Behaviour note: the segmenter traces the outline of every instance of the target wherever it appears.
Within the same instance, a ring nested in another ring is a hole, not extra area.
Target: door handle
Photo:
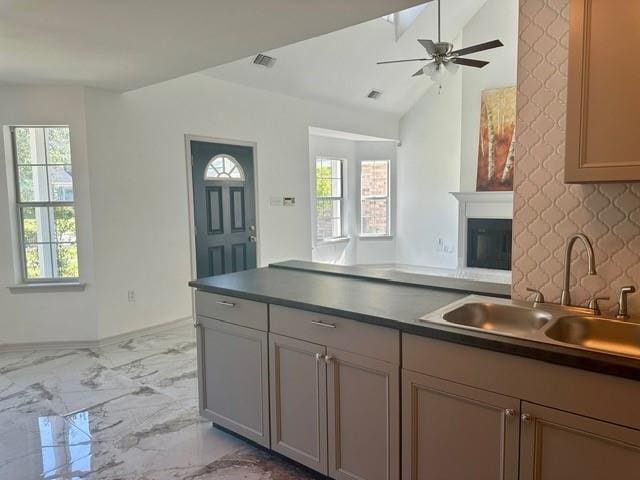
[[[253,243],[257,242],[257,236],[255,235],[251,235],[248,237],[248,241]]]

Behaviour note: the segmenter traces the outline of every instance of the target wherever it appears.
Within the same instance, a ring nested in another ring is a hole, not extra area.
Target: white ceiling
[[[249,57],[206,70],[204,74],[219,79],[299,97],[403,114],[421,97],[433,83],[424,76],[412,78],[412,74],[420,68],[421,63],[410,63],[386,65],[376,65],[376,61],[420,57],[425,57],[425,50],[415,39],[437,39],[437,2],[430,2],[397,42],[393,24],[379,18],[338,31],[273,50],[264,52],[277,58],[275,66],[270,69],[253,65]],[[466,0],[442,2],[442,41],[452,41],[461,32],[463,27],[487,0]],[[381,90],[383,94],[377,101],[365,97],[371,89]],[[482,54],[473,57],[482,59]]]
[[[0,0],[0,83],[45,83],[78,84],[118,90],[129,90],[229,62],[261,51],[275,48],[336,30],[418,4],[421,0],[55,0]]]

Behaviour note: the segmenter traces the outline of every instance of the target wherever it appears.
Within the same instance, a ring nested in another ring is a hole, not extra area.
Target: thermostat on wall
[[[286,206],[288,207],[295,206],[295,197],[279,197],[273,196],[271,197],[270,198],[270,205],[273,206]]]

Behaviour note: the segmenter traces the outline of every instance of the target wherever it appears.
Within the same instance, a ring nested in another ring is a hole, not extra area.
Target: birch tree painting
[[[477,191],[509,191],[513,189],[513,172],[515,156],[514,150],[516,106],[516,87],[507,87],[483,91],[481,95],[481,110],[477,178]]]

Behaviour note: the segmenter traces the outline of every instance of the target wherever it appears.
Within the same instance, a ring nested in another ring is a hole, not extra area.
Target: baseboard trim
[[[188,316],[158,325],[147,327],[97,340],[85,341],[67,341],[45,342],[36,342],[9,344],[0,344],[0,353],[33,350],[48,350],[96,348],[121,342],[140,336],[163,332],[184,326],[191,325],[193,321],[192,317]]]

